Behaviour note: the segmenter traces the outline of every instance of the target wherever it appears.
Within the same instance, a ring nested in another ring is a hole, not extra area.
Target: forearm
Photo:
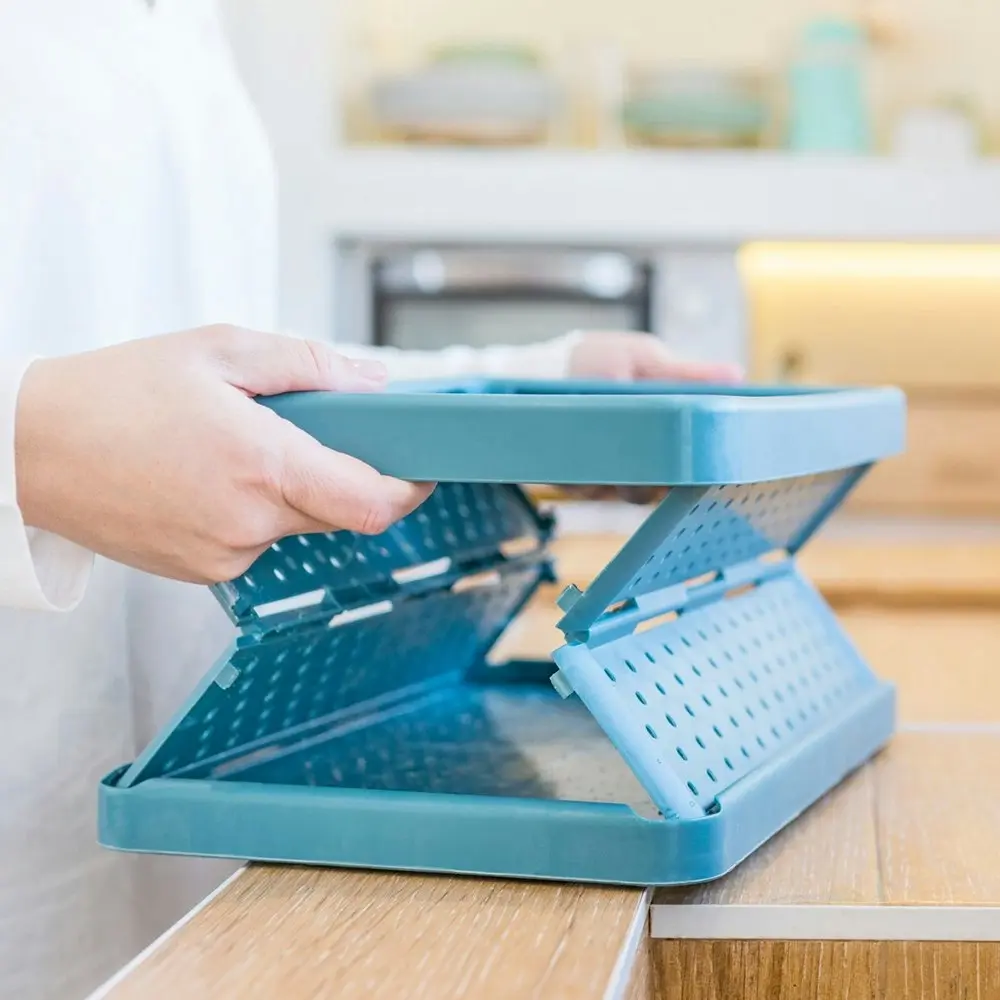
[[[93,560],[92,553],[56,535],[26,527],[18,499],[16,468],[16,417],[21,384],[32,359],[0,359],[0,605],[37,610],[68,610],[78,603],[85,590]]]

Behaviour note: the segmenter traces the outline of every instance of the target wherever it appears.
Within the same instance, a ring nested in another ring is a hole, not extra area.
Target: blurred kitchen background
[[[1000,4],[993,0],[710,0],[694,4],[656,0],[463,0],[225,0],[238,60],[274,143],[282,185],[282,323],[313,335],[415,348],[535,340],[580,327],[647,329],[690,357],[739,359],[754,379],[841,383],[896,383],[908,391],[912,413],[909,453],[872,475],[851,507],[878,525],[918,521],[990,533],[1000,513],[1000,439],[1000,158]],[[602,507],[602,522],[631,515]]]

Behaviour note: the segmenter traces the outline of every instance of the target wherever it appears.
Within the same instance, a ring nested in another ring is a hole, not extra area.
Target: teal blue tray
[[[590,384],[472,383],[410,386],[376,397],[303,394],[268,403],[326,444],[365,458],[386,473],[442,483],[425,506],[379,537],[336,533],[285,538],[236,580],[213,589],[239,633],[177,715],[135,761],[109,774],[100,787],[100,840],[115,849],[319,864],[638,884],[679,884],[718,878],[884,745],[894,729],[894,692],[870,671],[796,564],[797,553],[876,460],[902,449],[905,403],[895,390],[732,390]],[[570,585],[559,598],[565,641],[549,661],[493,662],[489,653],[542,583],[555,579],[548,548],[553,528],[514,482],[668,484],[666,497],[586,591]]]

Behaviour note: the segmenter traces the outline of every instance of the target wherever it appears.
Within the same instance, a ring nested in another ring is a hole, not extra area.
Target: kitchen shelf
[[[878,158],[797,156],[774,152],[672,152],[636,150],[601,152],[550,149],[497,150],[373,147],[335,149],[327,162],[325,196],[321,209],[327,229],[338,239],[418,241],[489,241],[634,245],[731,245],[755,239],[962,241],[1000,241],[1000,159],[937,165]]]

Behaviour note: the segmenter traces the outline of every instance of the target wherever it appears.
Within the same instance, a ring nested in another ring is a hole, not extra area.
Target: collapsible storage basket
[[[178,714],[136,761],[107,776],[100,789],[100,840],[124,850],[322,864],[639,884],[677,884],[713,879],[729,870],[883,745],[894,728],[894,691],[872,674],[796,564],[796,554],[874,462],[902,448],[905,404],[895,390],[694,389],[690,387],[581,384],[490,383],[411,386],[382,395],[300,394],[266,403],[327,445],[401,478],[441,483],[424,507],[376,538],[346,532],[291,537],[273,546],[240,578],[213,589],[239,633]],[[487,654],[541,584],[555,579],[547,549],[553,522],[533,507],[516,483],[668,485],[666,497],[586,591],[571,585],[559,598],[565,642],[549,661],[492,663]]]

